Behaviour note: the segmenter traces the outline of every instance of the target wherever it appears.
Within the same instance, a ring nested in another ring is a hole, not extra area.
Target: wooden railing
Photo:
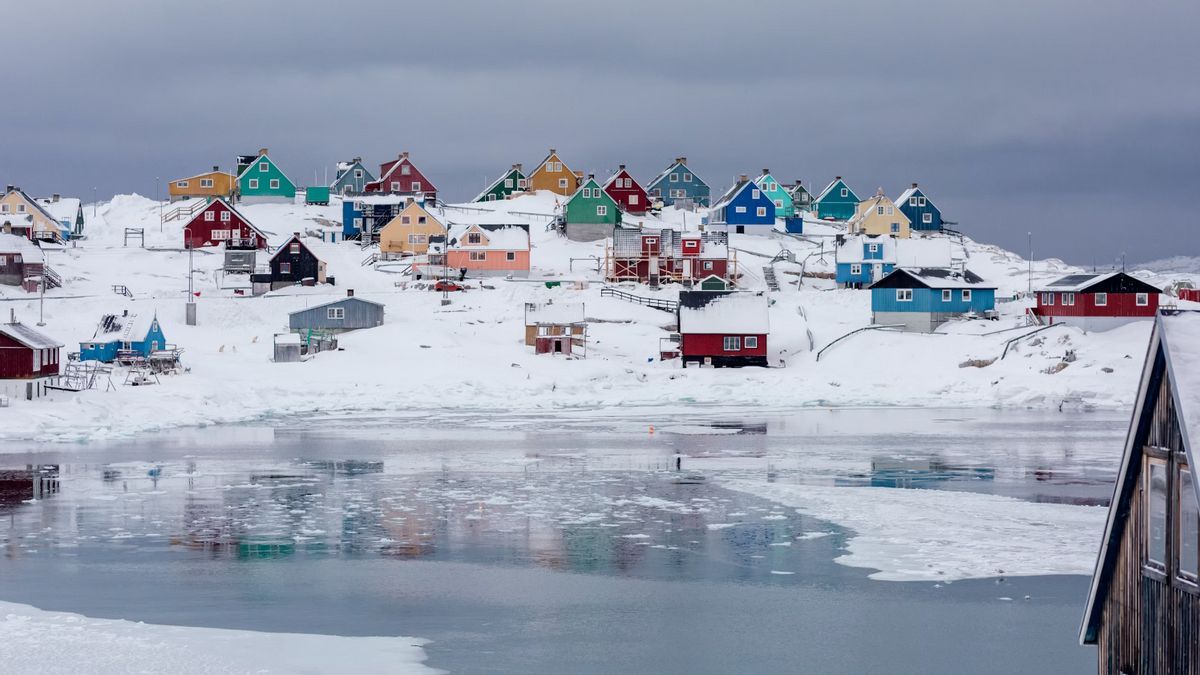
[[[679,302],[671,300],[639,296],[617,289],[606,287],[601,290],[601,297],[612,297],[628,301],[637,304],[673,313],[677,311]]]
[[[171,210],[164,213],[161,219],[163,223],[185,217],[189,218],[196,213],[208,205],[208,201],[204,199],[191,199]]]

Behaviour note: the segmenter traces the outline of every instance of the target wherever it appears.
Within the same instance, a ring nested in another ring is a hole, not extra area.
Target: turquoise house
[[[774,204],[776,217],[786,219],[792,217],[795,212],[792,197],[788,190],[777,181],[771,174],[769,169],[763,169],[762,174],[756,178],[755,183]]]
[[[960,271],[924,268],[912,269],[898,268],[870,286],[872,306],[872,323],[879,325],[890,325],[914,332],[931,332],[947,321],[969,314],[994,319],[996,285],[985,282],[982,278],[968,270]]]
[[[295,200],[296,186],[268,156],[268,149],[262,148],[256,156],[241,156],[238,160],[239,171],[237,181],[240,201],[246,204],[276,202],[289,203]]]
[[[705,207],[711,203],[711,191],[709,185],[693,173],[686,164],[687,157],[677,157],[671,165],[652,180],[647,186],[647,194],[652,203],[661,201],[664,206],[671,206],[676,204]]]
[[[341,195],[358,195],[363,194],[365,186],[368,182],[372,182],[376,179],[362,163],[362,157],[357,157],[347,162],[338,162],[335,181],[329,186],[331,193]]]
[[[848,220],[855,215],[856,207],[860,200],[854,192],[843,180],[841,176],[837,176],[822,192],[813,202],[813,210],[819,219]]]
[[[148,316],[140,316],[126,311],[119,315],[115,314],[106,315],[101,319],[91,340],[80,343],[80,361],[90,360],[110,363],[117,359],[119,352],[131,352],[138,356],[149,357],[152,352],[166,348],[165,336],[155,314]]]

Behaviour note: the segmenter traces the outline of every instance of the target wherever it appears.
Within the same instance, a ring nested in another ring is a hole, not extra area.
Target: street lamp
[[[97,215],[98,204],[97,195],[97,189],[94,185],[93,190],[93,213],[94,219]]]
[[[1027,263],[1027,293],[1032,293],[1032,262],[1033,256],[1032,235],[1031,231],[1027,232],[1028,240],[1028,249],[1029,251]]]

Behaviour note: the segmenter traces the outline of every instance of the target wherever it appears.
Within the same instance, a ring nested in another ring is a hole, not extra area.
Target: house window
[[[397,181],[393,181],[395,182],[391,182],[391,191],[395,192],[399,192],[400,190],[400,183]]]
[[[408,237],[408,244],[426,244],[426,235],[422,234],[410,234]]]
[[[683,176],[683,181],[686,182],[692,182],[693,176],[692,178],[692,174],[688,173],[684,173]]]
[[[894,206],[892,205],[888,205],[887,208],[887,215],[894,215]]]
[[[18,204],[17,209],[18,213],[24,213],[26,210],[26,206],[23,204]]]
[[[264,161],[265,162],[260,162],[259,167],[259,172],[267,172],[269,169],[269,163]]]
[[[679,182],[679,175],[677,174],[671,174],[670,177],[670,182]]]
[[[0,205],[0,212],[7,213],[10,211],[10,206],[7,204],[2,204],[4,205]]]
[[[747,212],[746,207],[742,206],[738,206],[736,207],[735,208],[735,213],[743,214]]]
[[[294,255],[298,255],[300,252],[300,243],[292,243],[289,247],[290,254]]]
[[[411,184],[411,191],[418,192],[422,190],[422,183],[418,181],[413,181]]]
[[[254,178],[248,180],[248,188],[252,190],[258,189],[259,185],[258,179]]]
[[[924,213],[922,216],[923,223],[928,224],[932,224],[933,220],[933,213]]]
[[[1064,292],[1062,295],[1062,305],[1067,306],[1073,306],[1074,304],[1075,294],[1072,292]]]
[[[291,264],[288,262],[280,262],[280,274],[291,274]]]
[[[270,182],[270,189],[279,189],[280,185],[280,183],[279,179],[271,179]]]
[[[362,169],[355,169],[354,172],[354,177],[357,178],[361,178],[363,177],[363,173]]]
[[[759,199],[761,195],[761,191],[758,189],[753,189],[752,192],[751,197],[754,201]]]
[[[639,195],[635,194],[631,194],[628,198],[628,201],[631,206],[635,206],[639,204]]]
[[[178,181],[175,185],[179,188],[187,188],[189,184],[188,181]],[[4,210],[7,211],[7,206],[6,204]]]
[[[950,302],[952,299],[952,291],[949,289],[944,289],[942,292],[942,302]]]
[[[853,276],[859,276],[862,272],[862,265],[857,263],[853,264],[850,264],[850,274]]]
[[[1107,306],[1107,293],[1095,293],[1095,306]]]
[[[561,178],[558,182],[558,187],[561,188],[567,188],[568,186],[568,180],[565,178]]]
[[[425,216],[418,216],[417,223],[422,225],[427,223],[427,217]]]
[[[961,293],[963,302],[970,302],[972,299],[972,291],[969,289],[963,289]]]
[[[885,211],[884,212],[884,208],[881,204],[880,206],[877,206],[877,215],[884,215]]]
[[[782,200],[777,200],[773,202],[778,210],[783,208],[783,204]]]
[[[497,199],[497,195],[493,193],[491,193],[487,195],[487,201],[496,201]]]
[[[876,243],[872,243],[867,246],[870,253],[877,253],[879,249],[879,245]]]
[[[911,289],[896,289],[896,300],[899,302],[908,302],[912,301],[913,297]]]
[[[915,207],[918,205],[918,201],[917,197],[914,196],[909,198],[909,206],[911,207]]]
[[[221,214],[221,222],[231,222],[231,213],[228,211],[223,211]]]
[[[894,222],[892,223],[891,224],[891,232],[894,233],[899,233],[901,228],[900,229],[900,224],[898,222]]]
[[[591,198],[591,189],[587,187],[586,187],[582,189],[582,197],[585,198]]]
[[[744,339],[744,345],[746,349],[758,349],[758,336],[746,336]]]
[[[510,178],[504,180],[504,188],[509,189],[513,188],[513,180]]]
[[[764,217],[767,215],[767,211],[765,207],[757,207],[756,212],[757,217]]]
[[[840,191],[840,196],[844,198],[848,197],[849,193],[847,188],[842,188]]]
[[[1047,306],[1053,306],[1055,303],[1055,294],[1052,292],[1043,292],[1041,295],[1041,299],[1042,305]]]
[[[207,222],[215,221],[215,215],[213,211],[208,211],[204,214],[205,216],[204,220]]]
[[[407,215],[401,217],[401,223],[404,224],[410,224],[411,222],[411,217]]]
[[[200,188],[212,188],[214,185],[214,181],[211,179],[201,179],[200,184]]]
[[[607,216],[607,205],[598,205],[596,208],[596,216]]]
[[[469,251],[469,259],[474,262],[481,262],[486,260],[486,251]]]
[[[922,207],[926,207],[927,202],[926,198],[922,196],[918,198],[918,206]]]
[[[1137,306],[1148,306],[1148,293],[1137,293],[1135,297],[1135,301]]]
[[[714,265],[712,261],[703,261],[703,269],[706,271],[710,271],[714,269]]]
[[[563,166],[561,162],[555,162],[553,171],[556,172],[560,172],[563,170]]]
[[[518,189],[522,189],[523,191],[527,186],[527,180],[522,178],[517,181],[517,185]]]
[[[1167,533],[1167,511],[1168,481],[1167,462],[1148,457],[1143,490],[1146,514],[1146,540],[1145,565],[1149,568],[1164,572],[1166,567]]]
[[[467,235],[467,244],[482,244],[482,235],[476,232],[472,232]]]
[[[361,229],[363,225],[363,217],[355,217],[353,220],[353,225],[355,229]]]
[[[1191,474],[1187,466],[1179,466],[1177,486],[1178,501],[1177,522],[1177,533],[1178,539],[1176,567],[1178,577],[1193,584],[1197,583],[1200,564],[1197,547],[1200,542],[1200,505],[1196,501]]]
[[[0,255],[0,267],[6,266],[7,262],[7,257],[2,255]]]
[[[725,336],[723,339],[723,351],[740,351],[741,347],[741,338],[737,336]]]
[[[332,320],[344,320],[344,307],[331,307],[327,309],[327,319]]]
[[[506,261],[511,262],[516,261],[516,252],[512,251],[508,251],[506,254]]]

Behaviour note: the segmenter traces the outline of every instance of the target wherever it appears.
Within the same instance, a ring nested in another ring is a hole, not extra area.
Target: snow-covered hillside
[[[531,278],[527,280],[489,280],[453,297],[450,305],[406,276],[361,264],[367,254],[354,242],[327,244],[310,238],[337,285],[286,289],[258,297],[235,297],[222,277],[219,251],[195,251],[199,326],[184,326],[189,254],[181,247],[183,220],[159,223],[160,203],[138,196],[120,196],[88,213],[88,239],[47,255],[66,283],[45,296],[45,331],[76,350],[104,313],[158,313],[168,341],[182,346],[189,374],[163,378],[160,387],[127,387],[114,375],[115,389],[58,394],[35,402],[15,401],[1,412],[0,437],[72,440],[131,434],[146,429],[240,421],[309,412],[470,411],[646,406],[676,408],[709,404],[763,409],[854,405],[1116,407],[1130,404],[1150,328],[1147,322],[1093,335],[1064,327],[1018,344],[1000,361],[1007,340],[1020,334],[1027,300],[1000,303],[1001,321],[952,322],[933,335],[871,331],[843,340],[816,360],[817,350],[871,321],[868,291],[834,289],[831,280],[800,275],[833,271],[832,224],[812,223],[805,238],[782,234],[730,236],[746,288],[765,289],[762,267],[785,248],[797,261],[774,264],[783,290],[771,293],[770,369],[681,369],[677,361],[658,361],[659,339],[671,332],[673,315],[601,295],[602,277],[584,258],[604,256],[604,243],[573,243],[545,229],[559,197],[542,192],[504,202],[446,208],[436,215],[449,222],[528,222],[533,241]],[[387,305],[385,326],[341,336],[343,349],[302,363],[272,363],[272,334],[285,330],[288,312],[346,295],[346,290]],[[526,302],[583,302],[590,321],[587,359],[572,360],[535,355],[523,343],[523,311]],[[997,247],[955,238],[956,255],[973,271],[998,285],[1004,299],[1076,268],[1055,260],[1028,262]],[[239,207],[277,245],[293,232],[340,231],[341,204],[322,207],[270,204]],[[0,285],[0,307],[30,324],[38,320],[38,297]],[[692,228],[701,216],[670,209],[661,222]],[[145,228],[146,248],[123,246],[124,228]],[[1153,274],[1147,280],[1162,286],[1197,275]],[[678,290],[636,287],[631,292],[673,299]],[[129,287],[132,299],[113,293],[114,284]],[[1069,349],[1077,359],[1064,368],[1058,366]],[[550,287],[544,281],[587,282]],[[634,218],[654,225],[658,217]]]

